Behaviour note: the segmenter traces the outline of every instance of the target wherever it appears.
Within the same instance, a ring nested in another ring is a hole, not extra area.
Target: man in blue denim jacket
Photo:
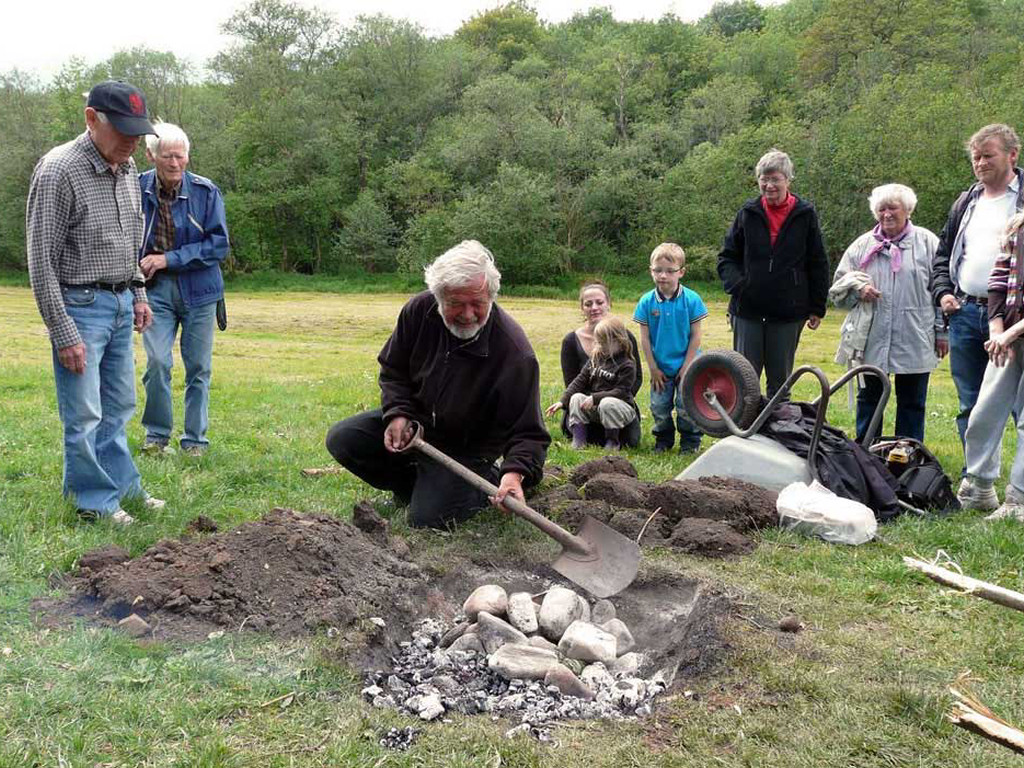
[[[153,311],[153,325],[143,339],[148,361],[143,380],[147,395],[142,421],[147,433],[143,451],[157,453],[168,451],[173,423],[171,383],[172,353],[175,337],[180,326],[180,350],[185,372],[185,414],[181,448],[191,455],[200,456],[208,446],[207,431],[213,337],[217,304],[223,297],[223,280],[220,265],[230,251],[223,198],[215,183],[187,171],[190,142],[182,128],[169,123],[156,123],[157,135],[147,137],[147,158],[156,168],[140,175],[145,234],[139,265],[147,281],[147,290]]]

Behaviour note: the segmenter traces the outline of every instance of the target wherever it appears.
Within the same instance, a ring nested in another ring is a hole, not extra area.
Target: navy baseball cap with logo
[[[105,114],[115,129],[122,134],[129,136],[137,136],[156,133],[148,117],[145,98],[141,91],[131,84],[118,80],[108,80],[97,84],[88,93],[87,106]]]

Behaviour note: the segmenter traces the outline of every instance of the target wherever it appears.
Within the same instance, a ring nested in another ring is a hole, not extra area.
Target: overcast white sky
[[[8,0],[0,20],[0,73],[16,67],[47,80],[74,54],[83,57],[90,65],[106,59],[116,50],[138,46],[173,52],[200,67],[225,44],[218,27],[237,9],[247,4],[244,0],[180,0],[113,3],[109,0]],[[500,0],[326,0],[313,2],[302,0],[301,5],[315,6],[334,15],[344,26],[358,15],[379,13],[415,21],[432,34],[449,34],[474,14],[500,4]],[[616,20],[657,19],[669,12],[687,21],[703,17],[714,0],[536,0],[532,3],[543,20],[559,22],[594,6],[611,7]]]

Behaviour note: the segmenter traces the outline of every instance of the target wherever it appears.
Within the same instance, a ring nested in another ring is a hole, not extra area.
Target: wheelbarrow
[[[820,479],[816,466],[817,448],[831,396],[858,375],[874,375],[880,380],[883,392],[860,445],[868,449],[877,435],[892,388],[886,374],[874,365],[860,365],[846,371],[832,386],[820,368],[808,365],[797,367],[759,413],[761,398],[758,375],[743,356],[731,350],[714,350],[699,355],[686,371],[680,385],[684,407],[691,420],[708,436],[723,438],[687,467],[676,479],[692,479],[714,475],[736,478],[776,491],[794,482],[809,482]],[[796,381],[809,374],[819,382],[821,393],[812,403],[817,409],[806,461],[775,441],[757,433],[776,406],[787,397]]]
[[[583,516],[576,536],[572,534],[512,496],[506,496],[502,503],[503,507],[542,531],[562,546],[562,551],[550,565],[555,571],[599,598],[607,598],[620,592],[632,583],[636,576],[641,555],[639,545],[608,526],[589,516]],[[418,451],[455,474],[471,485],[493,497],[498,491],[497,487],[425,441],[422,426],[417,422],[410,422],[414,435],[399,452]]]

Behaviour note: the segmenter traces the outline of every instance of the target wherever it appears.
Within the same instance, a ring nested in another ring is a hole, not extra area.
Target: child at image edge
[[[662,243],[651,253],[650,270],[656,287],[640,298],[634,313],[634,320],[640,324],[641,345],[650,373],[650,389],[651,409],[654,421],[655,452],[672,450],[675,433],[672,417],[673,402],[676,410],[675,426],[680,433],[680,453],[691,453],[699,450],[702,434],[685,415],[679,383],[686,369],[699,352],[702,320],[708,315],[705,304],[697,293],[683,286],[680,281],[685,273],[685,253],[678,244]]]
[[[605,449],[618,450],[620,446],[620,430],[628,426],[639,417],[632,395],[637,373],[628,332],[622,321],[614,317],[607,317],[599,322],[594,330],[594,347],[590,358],[576,377],[568,386],[559,400],[549,406],[545,415],[550,416],[563,408],[568,410],[568,426],[573,439],[572,448],[579,449],[585,448],[587,424],[598,420],[605,429]]]

